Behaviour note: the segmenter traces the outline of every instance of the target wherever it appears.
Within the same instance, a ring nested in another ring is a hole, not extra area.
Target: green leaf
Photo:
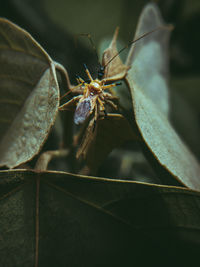
[[[131,49],[129,59],[132,58],[132,67],[126,78],[128,84],[132,95],[132,100],[136,123],[143,139],[149,150],[162,167],[170,173],[180,182],[190,188],[200,190],[200,167],[198,162],[181,140],[172,127],[167,117],[168,113],[168,102],[166,80],[164,75],[167,71],[165,62],[166,58],[165,48],[168,46],[162,43],[167,40],[169,33],[164,30],[160,29],[161,33],[158,34],[152,33],[144,43],[137,42],[133,51]],[[161,25],[161,21],[157,20],[160,16],[159,12],[155,5],[149,3],[143,12],[139,24],[140,34],[142,29],[148,26],[151,18],[154,23],[154,27]],[[146,51],[144,55],[142,53]],[[133,52],[135,53],[133,57]]]
[[[140,89],[144,92],[147,97],[151,99],[161,112],[162,112],[167,116],[169,112],[168,71],[168,46],[171,27],[164,24],[160,12],[155,4],[152,3],[145,6],[140,16],[137,27],[135,35],[133,40],[137,39],[143,35],[152,31],[157,30],[155,31],[136,42],[132,45],[125,64],[132,67],[129,71],[130,75],[136,84],[139,85]]]
[[[130,266],[134,263],[154,262],[161,255],[165,256],[165,263],[170,262],[173,256],[173,262],[184,260],[184,256],[197,252],[200,244],[200,193],[183,188],[162,186],[144,183],[127,181],[95,178],[95,177],[80,176],[62,172],[36,172],[24,170],[0,171],[0,262],[2,266],[45,266]]]
[[[4,19],[0,19],[0,65],[2,66],[0,70],[0,149],[0,166],[5,165],[10,168],[12,168],[31,159],[34,155],[38,153],[48,134],[51,127],[54,122],[58,108],[59,102],[59,91],[54,64],[49,56],[31,36],[25,31],[9,21]]]

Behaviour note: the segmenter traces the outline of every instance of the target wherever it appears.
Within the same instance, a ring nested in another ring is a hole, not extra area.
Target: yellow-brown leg
[[[76,86],[71,86],[71,87],[65,94],[60,97],[60,101],[62,99],[70,93],[73,92],[71,93],[75,93],[82,94],[83,92],[82,88],[81,90],[82,83],[81,83]]]
[[[114,110],[117,110],[118,108],[116,104],[115,104],[110,100],[107,99],[105,100],[107,104],[111,106]]]
[[[70,100],[59,107],[59,110],[74,110],[77,102],[79,101],[82,96],[83,95],[79,95],[79,96],[74,97]]]
[[[87,75],[91,82],[92,80],[93,82],[93,79],[86,65],[87,64],[84,64],[85,70],[85,71]]]
[[[102,100],[100,100],[99,96],[97,100],[98,102],[102,108],[102,112],[103,111],[105,110],[104,103],[103,104]]]

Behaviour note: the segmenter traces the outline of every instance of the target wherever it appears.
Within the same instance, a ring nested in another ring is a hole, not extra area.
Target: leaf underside
[[[0,65],[3,66],[0,70],[0,141],[0,166],[5,165],[10,168],[12,168],[31,159],[34,155],[38,153],[49,132],[50,128],[54,122],[58,107],[59,101],[59,91],[55,72],[55,68],[51,59],[35,40],[25,31],[14,24],[4,19],[0,19]]]
[[[149,256],[148,260],[154,259],[155,252],[169,255],[173,255],[173,250],[176,249],[176,257],[184,257],[185,252],[195,251],[199,246],[200,234],[200,218],[199,214],[200,196],[198,192],[176,187],[159,186],[136,182],[95,178],[75,175],[68,173],[51,172],[43,173],[35,173],[31,171],[16,170],[10,171],[0,171],[0,202],[0,237],[0,261],[3,266],[18,266],[32,266],[35,261],[35,252],[38,266],[67,266],[76,266],[81,263],[85,266],[109,266],[113,264],[121,263],[131,264],[133,256],[135,261],[142,263],[144,259],[140,257],[145,252]],[[181,243],[186,246],[179,250]],[[37,249],[34,245],[38,239]],[[39,224],[39,229],[34,227]]]
[[[171,174],[180,182],[192,189],[200,189],[200,166],[195,158],[181,140],[172,127],[168,119],[168,108],[167,69],[167,59],[166,55],[167,41],[169,38],[169,30],[165,27],[153,33],[147,37],[136,43],[133,46],[128,57],[127,62],[132,65],[126,78],[126,80],[131,92],[134,113],[137,126],[145,143],[150,151],[161,166]],[[140,18],[136,33],[136,37],[145,33],[153,29],[149,27],[159,27],[164,25],[161,19],[159,11],[154,4],[149,4],[144,10]],[[152,24],[147,22],[152,22]]]

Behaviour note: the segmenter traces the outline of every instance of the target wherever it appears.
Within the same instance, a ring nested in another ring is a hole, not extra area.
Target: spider
[[[106,117],[107,113],[105,107],[106,104],[110,106],[113,110],[118,110],[118,106],[114,103],[119,99],[117,97],[108,92],[105,92],[105,90],[109,89],[115,86],[120,85],[120,83],[114,83],[106,85],[106,80],[104,79],[101,80],[97,79],[93,79],[88,69],[84,63],[85,70],[87,75],[89,79],[89,82],[84,81],[82,78],[78,77],[77,79],[78,85],[76,91],[79,95],[75,97],[71,100],[60,107],[60,110],[66,109],[72,102],[76,102],[77,104],[74,116],[74,120],[75,124],[82,124],[94,111],[94,121],[96,122],[100,113],[104,112],[104,113]]]
[[[123,64],[118,56],[121,52],[135,42],[139,40],[153,32],[159,29],[158,27],[150,32],[144,34],[137,39],[128,43],[128,45],[124,47],[118,52],[116,46],[116,41],[118,33],[119,28],[117,28],[110,46],[104,53],[103,57],[103,61],[102,65],[100,64],[100,68],[98,72],[98,79],[93,79],[86,65],[84,63],[85,71],[89,79],[89,83],[78,76],[77,79],[78,85],[74,87],[68,82],[69,91],[64,95],[60,98],[62,98],[70,92],[78,94],[66,103],[60,106],[58,110],[68,110],[71,106],[76,105],[76,109],[74,115],[74,121],[76,125],[82,124],[94,111],[94,121],[95,125],[99,117],[102,112],[107,116],[105,105],[110,106],[112,110],[118,111],[118,105],[114,102],[118,102],[118,98],[106,90],[121,84],[122,83],[117,82],[112,83],[112,81],[121,80],[126,76],[127,72],[130,67]],[[93,47],[95,46],[90,38]],[[87,37],[91,38],[90,35]],[[69,80],[67,75],[67,80]],[[97,52],[96,54],[98,59]]]
[[[88,78],[88,81],[83,80],[79,75],[77,78],[78,85],[74,87],[69,84],[69,90],[62,98],[70,92],[78,94],[66,103],[59,107],[59,110],[63,110],[70,109],[71,106],[76,105],[74,116],[74,123],[78,125],[83,123],[91,114],[94,114],[94,122],[95,124],[101,114],[104,113],[106,118],[107,114],[106,107],[109,106],[111,110],[118,111],[118,97],[114,96],[109,90],[109,89],[122,84],[118,82],[113,82],[113,80],[121,80],[119,79],[114,79],[110,78],[111,74],[109,63],[111,62],[118,53],[115,47],[116,45],[116,40],[118,33],[118,28],[114,35],[112,47],[108,48],[107,53],[105,50],[103,57],[103,62],[99,69],[98,74],[98,78],[94,79],[91,75],[86,65],[84,64],[85,71]],[[127,70],[127,66],[123,67]],[[114,51],[114,58],[113,56],[113,49]]]

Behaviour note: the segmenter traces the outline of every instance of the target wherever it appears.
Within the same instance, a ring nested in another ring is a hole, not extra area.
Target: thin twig
[[[47,170],[49,162],[54,158],[57,157],[65,157],[69,154],[69,150],[65,149],[60,149],[62,150],[47,151],[41,154],[37,161],[34,169],[37,171],[43,171]]]

